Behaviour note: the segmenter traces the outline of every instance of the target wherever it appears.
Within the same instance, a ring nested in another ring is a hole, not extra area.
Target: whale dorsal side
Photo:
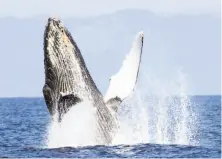
[[[117,112],[118,108],[118,107],[124,99],[128,97],[133,91],[135,87],[137,81],[141,60],[141,58],[143,46],[144,33],[143,32],[139,32],[136,36],[132,44],[132,47],[129,53],[126,57],[118,73],[114,75],[110,78],[110,81],[109,86],[106,93],[104,97],[104,100],[107,106],[108,107],[115,112]]]

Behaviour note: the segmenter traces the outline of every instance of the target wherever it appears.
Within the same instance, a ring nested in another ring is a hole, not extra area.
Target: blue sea
[[[121,144],[113,146],[93,145],[94,146],[72,147],[68,146],[53,148],[48,148],[44,145],[49,123],[51,119],[43,98],[0,98],[0,157],[8,157],[12,158],[21,157],[63,157],[68,158],[70,157],[75,158],[79,157],[90,158],[124,158],[128,157],[132,158],[154,158],[158,157],[171,158],[221,158],[221,96],[193,96],[189,98],[192,104],[191,103],[192,110],[196,120],[194,140],[198,141],[198,144],[169,144],[165,143],[161,144],[161,139],[159,142],[131,144]],[[148,130],[153,128],[148,126]],[[149,103],[147,103],[147,107],[149,107]],[[179,117],[183,117],[182,113]],[[162,118],[160,119],[164,120],[166,119]]]

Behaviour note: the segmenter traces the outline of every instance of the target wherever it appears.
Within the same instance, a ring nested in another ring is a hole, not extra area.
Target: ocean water
[[[127,104],[121,106],[119,116],[122,122],[120,132],[114,144],[110,146],[88,144],[88,145],[79,145],[74,146],[67,142],[59,144],[63,140],[75,138],[82,139],[74,132],[67,135],[58,133],[57,136],[61,135],[59,140],[55,137],[54,139],[50,138],[57,130],[50,132],[49,130],[52,124],[48,111],[43,98],[0,98],[0,157],[83,157],[98,158],[107,157],[167,157],[177,158],[184,157],[188,158],[202,157],[221,158],[221,96],[204,96],[174,97],[168,97],[163,98],[145,97],[139,101],[137,100],[137,105],[132,101]],[[83,121],[82,128],[83,134],[91,134],[90,130],[85,127]],[[84,120],[84,117],[76,117],[76,120]],[[74,127],[69,129],[75,129],[75,125],[75,121],[69,121],[74,124]],[[64,131],[70,131],[67,127]],[[132,113],[125,113],[130,111]],[[52,145],[56,143],[58,145]]]

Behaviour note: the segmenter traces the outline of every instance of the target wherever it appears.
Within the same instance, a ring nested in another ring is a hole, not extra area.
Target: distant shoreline
[[[0,97],[0,99],[19,99],[17,98],[22,99],[22,98],[25,99],[23,98],[28,99],[40,99],[38,98],[42,99],[40,98],[44,99],[44,97],[42,96],[36,97],[32,96],[34,97],[28,97],[22,96],[20,97]],[[213,97],[211,96],[216,97],[221,97],[221,95],[217,94],[213,95],[212,94],[208,95],[186,95],[189,97],[207,97],[205,96],[211,97],[209,96]],[[180,95],[172,95],[170,96],[175,96],[175,97]]]

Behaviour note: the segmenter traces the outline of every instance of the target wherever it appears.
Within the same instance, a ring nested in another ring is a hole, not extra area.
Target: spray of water
[[[179,72],[178,79],[173,80],[169,83],[163,82],[157,78],[151,78],[145,74],[141,74],[143,80],[138,83],[136,91],[126,100],[122,104],[119,108],[118,115],[120,126],[120,128],[113,141],[113,145],[120,144],[154,143],[159,144],[173,144],[194,145],[198,145],[195,135],[195,114],[193,113],[190,101],[187,95],[187,88],[186,79],[183,73]],[[73,107],[65,116],[61,123],[53,122],[49,125],[47,140],[47,147],[51,148],[56,147],[77,146],[96,145],[95,137],[96,119],[94,115],[95,111],[88,101]],[[177,96],[172,95],[172,88]]]
[[[196,117],[192,109],[192,105],[188,96],[187,95],[187,83],[185,74],[179,72],[177,79],[173,80],[169,82],[158,80],[158,78],[151,78],[144,74],[142,75],[143,79],[137,87],[137,89],[131,98],[130,98],[121,105],[118,116],[120,121],[120,130],[115,139],[113,144],[129,144],[144,143],[167,144],[197,145],[199,141],[195,138],[196,132]]]
[[[73,147],[80,146],[95,145],[96,144],[95,137],[96,120],[95,115],[95,111],[88,101],[85,101],[71,108],[68,113],[64,116],[63,120],[59,123],[55,120],[53,120],[50,124],[48,129],[47,140],[47,148],[65,147],[69,146]]]

